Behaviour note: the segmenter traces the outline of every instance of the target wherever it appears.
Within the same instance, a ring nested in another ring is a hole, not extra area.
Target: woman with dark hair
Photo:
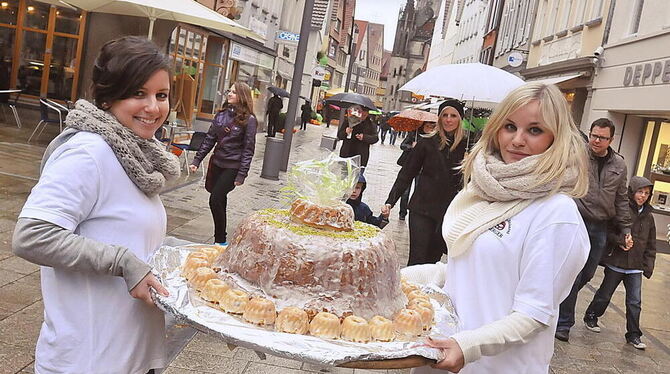
[[[424,136],[420,136],[410,155],[404,163],[389,194],[382,212],[388,214],[397,201],[410,186],[413,180],[418,176],[418,181],[409,203],[410,251],[408,265],[438,262],[442,255],[447,253],[447,247],[441,235],[442,219],[450,203],[462,187],[462,178],[457,168],[462,162],[465,152],[464,130],[461,125],[464,110],[460,100],[445,100],[439,107],[439,121],[434,131]]]
[[[209,164],[206,182],[206,190],[211,193],[209,203],[215,227],[214,242],[218,244],[227,245],[226,222],[227,194],[237,186],[242,185],[246,179],[255,150],[255,141],[257,122],[253,108],[253,103],[249,86],[242,82],[235,82],[227,93],[227,100],[222,109],[216,116],[208,131],[207,135],[190,166],[191,171],[195,172],[206,155],[214,148],[214,152]]]
[[[31,192],[19,216],[12,243],[16,255],[41,266],[44,318],[35,353],[35,371],[41,373],[98,373],[105,372],[128,373],[146,373],[166,365],[164,315],[153,303],[149,288],[167,296],[167,291],[152,274],[146,261],[162,244],[166,230],[166,213],[158,194],[168,180],[180,176],[179,161],[152,136],[169,114],[170,64],[168,57],[147,39],[129,36],[107,42],[101,49],[93,67],[92,82],[93,103],[80,99],[66,118],[67,129],[52,141],[44,154],[40,179]]]

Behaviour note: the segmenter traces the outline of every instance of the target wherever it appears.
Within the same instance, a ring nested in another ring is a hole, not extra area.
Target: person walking
[[[170,60],[152,41],[136,36],[127,36],[104,43],[93,65],[91,90],[94,103],[80,99],[66,117],[66,129],[49,144],[43,157],[40,178],[28,197],[17,221],[12,242],[13,251],[18,256],[39,265],[44,309],[44,317],[35,351],[35,373],[147,373],[167,365],[164,313],[154,306],[149,288],[167,297],[168,292],[151,272],[147,260],[162,244],[166,231],[166,213],[158,194],[168,181],[180,176],[179,160],[154,138],[154,133],[163,123],[169,114]]]
[[[360,156],[360,166],[367,167],[369,156],[369,147],[378,141],[377,129],[368,116],[368,111],[359,105],[353,105],[347,109],[347,114],[345,119],[342,124],[338,127],[337,138],[342,141],[340,152],[340,157],[349,157]]]
[[[461,329],[448,338],[427,338],[425,345],[440,350],[441,359],[431,367],[426,366],[413,370],[414,374],[448,371],[463,374],[495,374],[548,373],[554,350],[553,335],[557,321],[558,304],[569,292],[573,281],[588,258],[588,235],[574,200],[585,195],[588,188],[587,155],[567,102],[557,86],[531,82],[514,90],[498,105],[484,130],[481,138],[463,164],[463,176],[468,185],[454,198],[445,215],[442,232],[449,247],[448,262],[404,268],[401,274],[410,280],[441,272],[446,280],[443,286],[461,317]]]
[[[626,292],[626,329],[625,338],[628,343],[639,349],[646,349],[646,344],[641,341],[642,334],[640,326],[642,274],[647,278],[651,278],[653,272],[656,255],[656,232],[654,219],[649,201],[653,191],[653,183],[644,177],[633,176],[628,187],[629,204],[632,221],[632,237],[634,245],[628,250],[619,232],[610,232],[608,244],[609,253],[601,260],[605,265],[604,278],[593,299],[585,312],[584,321],[586,328],[594,332],[600,332],[601,328],[598,323],[598,318],[603,315],[618,285],[623,281]]]
[[[227,95],[227,100],[222,110],[216,115],[200,148],[197,152],[190,167],[191,171],[195,172],[207,154],[214,149],[207,171],[206,184],[207,191],[211,193],[209,203],[214,223],[214,242],[223,245],[227,245],[227,194],[236,187],[242,185],[246,179],[255,150],[255,141],[257,126],[257,121],[254,114],[253,103],[249,86],[242,82],[236,82],[231,87]]]
[[[381,144],[383,145],[386,139],[387,133],[390,131],[392,131],[391,128],[387,122],[388,120],[385,115],[381,120],[379,124],[379,136],[381,140]]]
[[[270,137],[274,137],[277,130],[278,132],[279,116],[280,112],[283,107],[283,103],[281,98],[277,94],[273,94],[273,95],[268,101],[266,112],[268,117],[267,136]]]
[[[575,321],[575,309],[578,293],[593,277],[603,254],[607,241],[608,221],[612,220],[628,250],[633,246],[633,240],[630,234],[631,230],[631,222],[626,180],[627,176],[627,169],[623,157],[617,153],[610,147],[615,131],[615,126],[609,119],[601,118],[596,120],[591,124],[588,144],[589,166],[589,190],[585,197],[579,198],[576,202],[589,234],[590,246],[590,251],[588,260],[574,282],[571,292],[560,305],[560,313],[555,335],[556,339],[563,341],[569,341],[569,332]]]
[[[448,251],[441,234],[442,220],[447,208],[462,186],[461,172],[456,169],[463,160],[465,149],[464,131],[461,125],[463,106],[459,100],[446,100],[439,107],[439,122],[434,132],[429,137],[419,137],[411,155],[400,170],[381,212],[388,214],[401,196],[410,186],[413,180],[418,176],[418,182],[409,204],[410,216],[409,226],[410,234],[410,249],[408,265],[435,263]]]
[[[430,134],[435,131],[436,123],[432,122],[424,122],[420,128],[414,131],[409,132],[408,136],[403,140],[400,146],[401,150],[403,151],[397,162],[398,166],[403,166],[408,158],[410,157],[412,149],[414,148],[418,140],[418,137],[423,135]],[[399,215],[399,220],[405,220],[407,215],[410,196],[411,184],[403,193],[400,198]],[[414,178],[414,185],[416,186],[418,182],[418,176]]]
[[[301,107],[301,125],[300,129],[302,130],[306,130],[307,126],[306,126],[309,121],[310,121],[312,112],[311,105],[310,101],[305,101],[305,102]]]

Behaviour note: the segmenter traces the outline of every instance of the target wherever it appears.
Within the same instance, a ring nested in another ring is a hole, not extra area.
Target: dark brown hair
[[[590,132],[594,127],[607,128],[610,130],[610,137],[613,137],[615,133],[615,126],[612,121],[606,118],[599,118],[592,123],[590,127]]]
[[[158,70],[164,70],[170,73],[170,60],[154,43],[144,37],[134,36],[126,36],[109,41],[103,45],[94,63],[92,78],[91,90],[95,105],[99,108],[107,110],[115,100],[122,100],[130,97],[145,84],[148,79]]]
[[[234,120],[236,125],[243,127],[247,125],[250,116],[254,115],[253,101],[252,99],[250,87],[245,83],[241,82],[236,82],[233,84],[238,101],[236,104],[227,103],[222,110],[226,110],[228,106],[235,108],[235,113]]]

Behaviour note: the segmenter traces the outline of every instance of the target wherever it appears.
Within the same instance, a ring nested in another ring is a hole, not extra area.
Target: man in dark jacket
[[[355,216],[355,220],[367,223],[382,228],[388,224],[388,217],[381,214],[378,216],[374,216],[373,212],[366,203],[362,202],[362,196],[366,186],[366,180],[363,174],[359,174],[359,179],[355,188],[350,197],[346,202],[348,204],[353,208]]]
[[[376,126],[370,121],[367,110],[358,105],[354,105],[347,109],[347,116],[338,129],[337,138],[343,142],[340,151],[340,156],[345,158],[360,155],[360,166],[367,166],[369,155],[369,146],[377,142],[378,138]]]
[[[619,232],[627,248],[632,247],[633,243],[630,233],[631,222],[628,201],[626,180],[627,176],[627,168],[623,158],[610,147],[615,131],[614,125],[609,119],[601,118],[592,123],[589,135],[589,188],[586,196],[575,201],[588,231],[591,246],[588,259],[584,267],[578,275],[568,297],[560,304],[558,320],[555,337],[560,340],[569,341],[569,332],[575,321],[575,307],[578,293],[593,277],[604,252],[607,240],[608,223],[611,219]]]
[[[274,137],[277,130],[279,119],[279,114],[283,106],[282,99],[277,95],[275,94],[269,99],[266,112],[268,119],[267,136]]]
[[[634,244],[632,248],[627,249],[619,231],[611,232],[608,238],[608,244],[609,254],[604,257],[602,261],[605,265],[604,276],[602,283],[585,313],[584,320],[587,329],[599,333],[601,329],[598,323],[598,318],[604,314],[613,294],[620,282],[624,282],[626,293],[626,322],[627,331],[625,335],[626,341],[638,349],[645,349],[646,345],[641,340],[640,320],[641,306],[641,287],[642,281],[641,274],[650,279],[653,272],[656,254],[656,233],[654,220],[649,202],[653,189],[653,184],[645,177],[633,176],[628,189],[630,213],[633,218],[632,233]]]

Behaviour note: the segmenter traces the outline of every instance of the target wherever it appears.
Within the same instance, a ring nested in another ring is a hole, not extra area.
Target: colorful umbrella
[[[415,109],[406,109],[389,119],[387,123],[393,128],[398,131],[412,131],[417,129],[425,122],[438,122],[438,116],[432,113]]]

